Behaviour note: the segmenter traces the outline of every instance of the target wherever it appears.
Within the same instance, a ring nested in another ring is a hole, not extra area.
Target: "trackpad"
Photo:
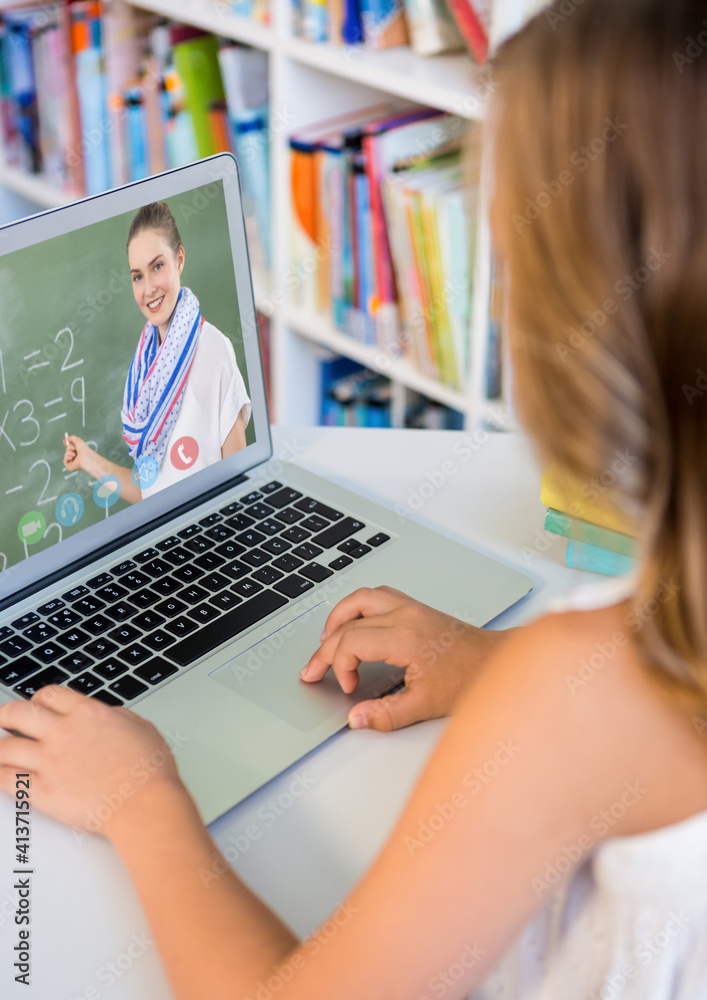
[[[306,683],[300,679],[299,672],[319,645],[319,637],[333,605],[328,602],[322,602],[222,665],[210,674],[211,678],[302,731],[309,731],[343,710],[347,713],[351,706],[368,698],[376,697],[389,690],[402,680],[403,674],[399,668],[382,662],[361,664],[359,670],[360,682],[355,692],[349,696],[343,693],[331,669],[320,682]]]

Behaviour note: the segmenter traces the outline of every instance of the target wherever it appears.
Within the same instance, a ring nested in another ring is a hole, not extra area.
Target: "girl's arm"
[[[241,411],[222,446],[222,459],[242,449],[246,446],[245,428],[243,422],[242,411]]]
[[[64,456],[64,465],[70,471],[83,470],[96,481],[105,475],[113,475],[119,480],[121,488],[120,497],[130,503],[136,503],[142,499],[142,492],[134,483],[131,477],[131,470],[112,462],[96,452],[81,438],[75,435],[71,435],[67,437],[69,443]]]
[[[313,935],[299,945],[279,920],[237,878],[216,851],[170,761],[124,801],[103,829],[130,872],[178,1000],[251,1000],[270,976],[279,975],[278,1000],[407,1000],[427,994],[446,980],[445,998],[464,997],[486,974],[552,889],[545,879],[546,866],[571,857],[576,865],[609,831],[594,820],[632,789],[634,808],[609,828],[616,835],[645,820],[644,804],[657,794],[648,782],[659,766],[669,780],[663,735],[652,719],[653,704],[618,656],[611,668],[574,693],[564,679],[592,644],[606,637],[595,626],[587,635],[548,619],[512,636],[469,690],[376,863],[332,916],[336,934]],[[35,739],[0,739],[0,771],[0,788],[10,791],[15,769],[33,772],[33,800],[36,806],[76,826],[106,791],[118,790],[130,763],[155,745],[155,727],[124,709],[114,709],[64,688],[48,687],[28,701],[0,706],[0,725],[24,731]],[[370,650],[359,649],[360,659],[371,659]]]

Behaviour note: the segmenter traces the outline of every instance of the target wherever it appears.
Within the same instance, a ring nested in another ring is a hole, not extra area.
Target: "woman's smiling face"
[[[176,305],[181,286],[180,277],[184,264],[185,253],[182,246],[176,255],[161,231],[156,229],[145,229],[136,234],[129,244],[128,256],[134,296],[139,309],[148,320],[158,328],[161,340],[163,340]]]

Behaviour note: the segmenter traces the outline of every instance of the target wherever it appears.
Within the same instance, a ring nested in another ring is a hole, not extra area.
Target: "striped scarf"
[[[130,456],[135,460],[151,454],[161,465],[172,430],[177,420],[186,383],[196,350],[203,321],[198,300],[188,287],[182,287],[164,341],[160,346],[158,329],[148,321],[144,328],[127,376],[121,413],[124,431],[123,436],[128,445]]]

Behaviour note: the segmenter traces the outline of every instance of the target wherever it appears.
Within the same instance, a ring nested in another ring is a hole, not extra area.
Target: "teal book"
[[[567,546],[566,557],[566,567],[584,570],[611,576],[624,576],[635,570],[637,566],[637,559],[587,543],[570,539]]]
[[[545,530],[579,541],[634,558],[638,555],[638,541],[629,535],[568,515],[552,508],[548,508],[544,524]]]

